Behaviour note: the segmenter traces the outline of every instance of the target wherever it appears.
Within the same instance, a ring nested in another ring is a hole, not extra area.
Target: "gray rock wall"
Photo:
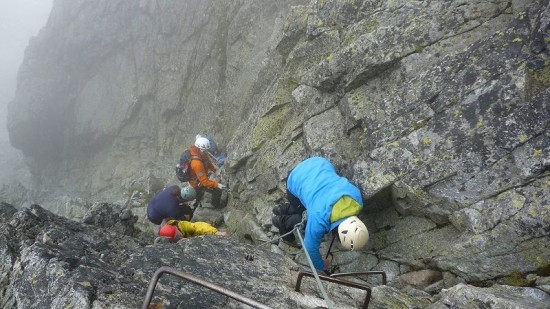
[[[282,200],[286,175],[293,166],[306,157],[318,155],[330,158],[342,174],[360,186],[367,204],[363,215],[373,236],[370,251],[350,262],[342,255],[341,266],[350,271],[360,266],[388,271],[392,279],[398,280],[400,275],[416,269],[434,269],[469,282],[497,281],[515,273],[525,274],[543,273],[550,259],[549,240],[549,202],[547,196],[550,165],[548,54],[548,3],[543,1],[518,2],[502,1],[463,3],[440,1],[379,1],[333,2],[313,1],[307,6],[295,7],[288,17],[276,50],[282,58],[277,67],[279,74],[229,145],[238,203],[248,205],[266,227],[270,219],[255,205],[262,204],[272,205]]]

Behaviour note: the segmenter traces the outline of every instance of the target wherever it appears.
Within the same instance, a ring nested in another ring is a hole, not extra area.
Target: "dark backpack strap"
[[[189,160],[189,161],[194,160],[198,160],[203,161],[202,158],[201,158],[198,156],[191,156]]]

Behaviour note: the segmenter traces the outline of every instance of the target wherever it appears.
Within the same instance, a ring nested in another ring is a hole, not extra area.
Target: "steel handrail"
[[[387,283],[387,277],[385,272],[383,271],[366,271],[362,272],[358,272],[338,273],[332,274],[329,276],[334,277],[354,276],[365,275],[382,275],[382,279],[383,285],[386,285]]]
[[[335,278],[331,276],[332,277],[322,275],[318,275],[319,279],[322,280],[342,285],[356,288],[364,290],[367,292],[366,298],[362,308],[367,309],[370,301],[371,295],[371,289],[369,286],[353,282]],[[305,276],[310,277],[314,277],[313,273],[306,271],[300,271],[298,274],[297,280],[295,288],[295,291],[299,292],[301,284],[302,278]]]
[[[246,297],[220,286],[201,279],[197,277],[187,273],[185,273],[169,267],[163,266],[158,269],[154,274],[150,282],[142,307],[142,309],[148,309],[157,283],[163,273],[168,273],[180,278],[190,281],[196,284],[200,285],[241,302],[258,309],[272,309],[272,308],[256,301]]]

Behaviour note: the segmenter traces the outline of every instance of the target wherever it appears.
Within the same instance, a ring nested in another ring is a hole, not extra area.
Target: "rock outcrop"
[[[3,202],[0,206],[0,293],[0,307],[5,308],[138,308],[147,300],[146,296],[156,270],[162,267],[167,267],[213,284],[273,308],[315,308],[325,304],[316,295],[315,284],[310,280],[304,280],[300,292],[294,292],[297,265],[280,254],[270,252],[264,248],[244,244],[231,238],[218,236],[200,236],[173,243],[152,243],[152,237],[138,233],[124,211],[115,205],[95,204],[87,215],[86,223],[74,221],[55,215],[38,205],[16,212],[15,207]],[[544,292],[531,288],[497,287],[489,290],[461,284],[445,292],[438,303],[427,295],[410,296],[390,287],[382,286],[373,288],[370,308],[386,308],[400,304],[395,308],[418,307],[442,308],[444,304],[453,304],[453,308],[467,308],[473,302],[493,303],[499,308],[525,307],[542,309],[549,298]],[[239,302],[193,283],[165,273],[157,282],[149,303],[156,308],[239,308]],[[365,300],[365,292],[355,291],[348,287],[330,286],[327,292],[337,308],[359,308]],[[118,219],[104,221],[105,217]]]

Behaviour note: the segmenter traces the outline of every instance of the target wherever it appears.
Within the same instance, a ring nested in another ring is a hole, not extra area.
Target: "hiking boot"
[[[272,225],[274,226],[278,229],[280,229],[281,223],[281,217],[279,216],[273,216],[272,219]]]
[[[290,206],[290,204],[289,203],[285,203],[277,206],[272,209],[272,212],[276,215],[284,215],[289,214]]]

